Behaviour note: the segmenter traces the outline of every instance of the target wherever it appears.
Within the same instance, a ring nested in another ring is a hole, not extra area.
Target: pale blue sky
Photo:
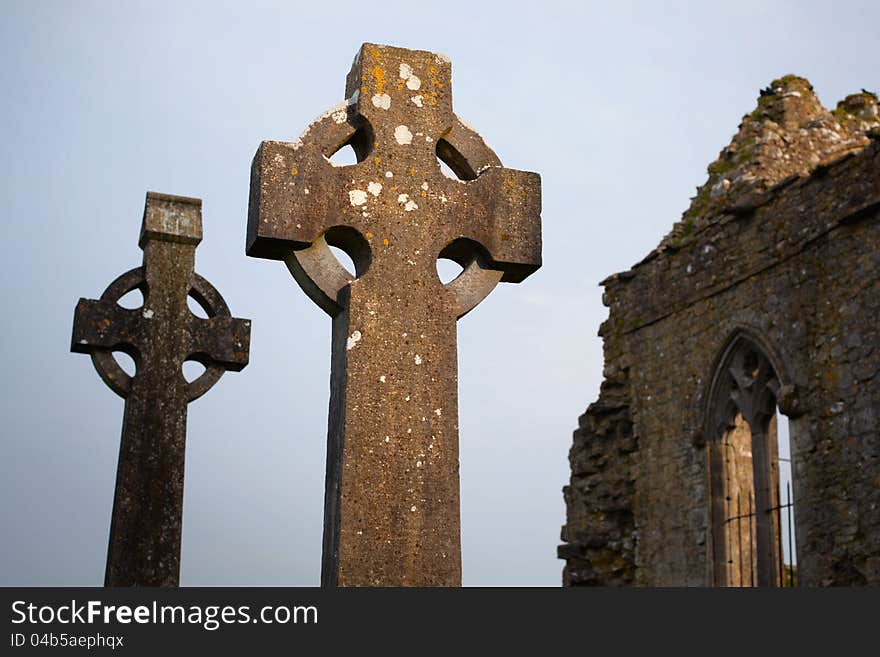
[[[464,583],[471,585],[559,585],[562,565],[554,556],[565,511],[560,489],[568,478],[567,453],[578,416],[597,395],[602,367],[597,328],[606,315],[597,281],[640,260],[673,225],[764,85],[787,72],[809,77],[826,107],[862,87],[877,90],[876,36],[880,7],[876,2],[601,3],[351,2],[59,2],[0,1],[0,118],[4,127],[0,183],[7,230],[1,270],[3,457],[0,461],[1,585],[98,585],[103,576],[123,403],[98,378],[87,357],[68,353],[73,309],[79,296],[95,297],[119,274],[139,264],[138,228],[147,189],[203,198],[205,239],[197,252],[197,270],[220,289],[235,315],[254,320],[251,364],[190,406],[181,583],[188,585],[315,585],[319,582],[331,322],[298,288],[282,264],[243,256],[250,160],[261,139],[293,140],[316,115],[341,100],[350,60],[364,40],[442,52],[453,59],[454,109],[480,132],[508,166],[540,172],[543,178],[544,267],[522,285],[502,285],[458,326]]]

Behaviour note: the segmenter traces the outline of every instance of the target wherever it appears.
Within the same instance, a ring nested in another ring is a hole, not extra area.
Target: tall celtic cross
[[[540,267],[540,179],[538,174],[506,169],[478,134],[452,112],[450,60],[435,53],[364,44],[347,78],[346,101],[321,115],[295,143],[262,142],[252,165],[247,250],[249,256],[284,260],[304,292],[333,317],[331,383],[322,582],[324,586],[381,585],[457,586],[461,582],[456,320],[477,305],[499,281],[519,282]],[[444,286],[435,270],[438,257],[453,259],[464,268],[458,277]],[[337,167],[329,158],[347,144],[355,148],[357,164]],[[352,258],[357,272],[347,273],[327,245],[340,247]],[[444,176],[438,158],[447,163],[459,179]]]
[[[201,200],[148,192],[139,243],[144,252],[143,266],[131,270],[113,281],[98,300],[79,299],[75,312],[71,351],[90,354],[99,375],[110,388],[126,400],[104,586],[177,586],[179,578],[187,404],[208,391],[226,370],[239,371],[248,364],[250,321],[231,317],[225,301],[210,283],[194,272],[195,250],[202,238]],[[135,288],[141,291],[145,300],[139,309],[125,309],[116,302]],[[113,351],[127,352],[136,362],[136,374],[130,377],[115,360]],[[206,367],[201,376],[188,383],[183,374],[183,363],[191,359]],[[207,320],[191,313],[186,297],[192,296],[208,316]]]

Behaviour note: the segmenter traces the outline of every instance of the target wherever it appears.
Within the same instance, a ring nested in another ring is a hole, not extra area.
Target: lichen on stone
[[[880,108],[876,94],[863,90],[840,101],[834,111],[828,111],[822,106],[808,80],[794,75],[786,75],[774,81],[760,92],[755,109],[744,116],[732,141],[707,168],[709,178],[698,190],[690,206],[661,243],[660,250],[679,246],[684,239],[718,220],[736,201],[752,194],[761,194],[792,175],[807,176],[821,165],[825,166],[848,154],[864,148],[870,141],[869,132],[880,128]]]

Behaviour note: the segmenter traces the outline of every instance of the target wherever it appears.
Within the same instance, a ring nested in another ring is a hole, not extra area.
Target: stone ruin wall
[[[757,109],[743,119],[738,135],[709,168],[709,178],[681,220],[657,248],[636,266],[603,282],[610,319],[602,324],[605,364],[599,399],[581,416],[570,453],[571,483],[563,489],[568,513],[558,557],[565,559],[564,585],[674,585],[711,585],[710,500],[705,414],[710,382],[725,344],[740,331],[754,337],[765,347],[785,388],[778,403],[790,420],[799,579],[802,585],[880,585],[880,259],[880,122],[876,95],[865,93],[850,96],[831,113],[822,108],[807,81],[789,75],[762,92]]]

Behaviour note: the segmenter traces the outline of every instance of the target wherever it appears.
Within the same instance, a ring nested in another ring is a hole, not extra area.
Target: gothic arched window
[[[713,584],[721,586],[791,586],[794,582],[794,554],[790,489],[786,488],[787,494],[780,495],[780,465],[786,466],[784,479],[790,479],[788,459],[779,455],[777,407],[781,384],[771,361],[756,341],[741,334],[731,341],[721,360],[712,383],[708,418]],[[787,452],[787,430],[783,451]]]

